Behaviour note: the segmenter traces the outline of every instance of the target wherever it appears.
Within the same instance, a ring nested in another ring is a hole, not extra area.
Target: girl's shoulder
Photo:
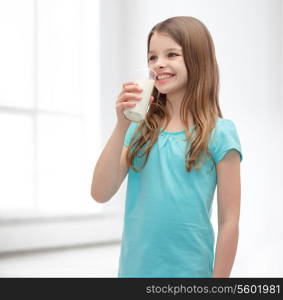
[[[235,126],[234,122],[232,120],[219,117],[217,117],[217,119],[215,129],[223,128],[231,126]]]
[[[211,139],[223,136],[231,135],[232,134],[236,134],[237,136],[237,129],[235,124],[232,120],[223,118],[217,117],[216,123],[214,128],[212,129],[211,134]]]
[[[213,138],[215,136],[228,135],[232,133],[237,133],[237,128],[233,120],[217,117],[216,124],[215,122],[215,126],[211,131],[211,138]]]
[[[209,147],[215,159],[217,163],[229,149],[237,149],[240,155],[242,161],[242,156],[240,139],[238,133],[235,123],[231,120],[218,117],[216,124],[211,133],[209,143]]]
[[[131,139],[134,134],[136,130],[136,129],[140,123],[141,122],[131,122],[127,130],[124,141],[124,145],[128,147],[130,143]]]

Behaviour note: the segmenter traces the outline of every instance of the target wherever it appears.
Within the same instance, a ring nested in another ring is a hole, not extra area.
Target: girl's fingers
[[[132,102],[121,102],[116,104],[116,108],[120,108],[120,107],[124,108],[128,107],[132,107],[136,105],[136,103]]]
[[[132,85],[137,86],[137,83],[132,81],[128,82],[123,83],[122,87],[123,86],[124,89],[127,85]]]
[[[143,90],[137,85],[129,85],[124,88],[124,92],[134,92],[141,93]]]
[[[123,102],[131,100],[141,100],[142,98],[142,97],[136,94],[128,93],[124,93],[118,100],[118,102]]]

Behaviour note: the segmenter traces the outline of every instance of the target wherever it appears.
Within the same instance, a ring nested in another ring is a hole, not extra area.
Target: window
[[[93,168],[97,159],[100,139],[99,132],[99,82],[98,78],[99,72],[99,1],[29,0],[12,0],[0,2],[0,113],[0,178],[1,182],[0,195],[0,216],[20,214],[77,214],[99,212],[103,207],[91,200],[90,189]]]

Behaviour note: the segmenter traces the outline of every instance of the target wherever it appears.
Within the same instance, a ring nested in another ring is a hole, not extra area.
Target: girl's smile
[[[168,74],[164,73],[166,74],[160,73],[162,74],[157,75],[155,79],[156,85],[160,85],[168,82],[173,80],[174,78],[175,80],[175,74]]]

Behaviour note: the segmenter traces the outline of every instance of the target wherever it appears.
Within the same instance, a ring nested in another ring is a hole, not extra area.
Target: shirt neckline
[[[161,127],[161,132],[165,134],[172,134],[172,135],[185,133],[185,130],[175,131],[168,131],[166,130],[162,131],[163,129],[163,127]],[[189,126],[189,128],[190,130],[194,129],[195,125],[191,126]]]
[[[168,131],[166,130],[162,131],[163,129],[163,127],[161,127],[161,130],[160,130],[162,134],[174,135],[179,134],[185,133],[185,130],[177,131]],[[195,128],[195,125],[191,126],[189,126],[189,129],[192,130]],[[221,118],[217,116],[216,118],[218,122]]]

